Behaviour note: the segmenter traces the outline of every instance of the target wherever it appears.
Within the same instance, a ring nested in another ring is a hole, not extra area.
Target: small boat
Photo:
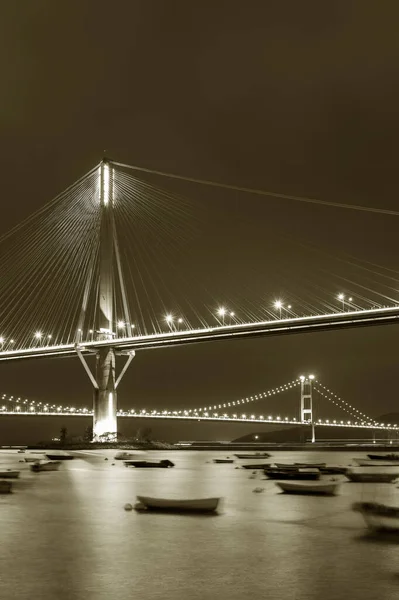
[[[282,491],[287,493],[304,494],[309,494],[313,495],[317,494],[322,495],[335,495],[339,487],[339,484],[332,482],[328,482],[317,482],[308,483],[296,482],[276,482],[276,485],[280,487]]]
[[[0,494],[2,494],[11,493],[12,489],[12,483],[8,481],[0,481]]]
[[[266,452],[260,453],[262,452],[256,452],[258,453],[244,454],[234,454],[237,458],[242,459],[255,459],[268,458],[272,456],[268,453]]]
[[[241,467],[245,469],[256,470],[263,469],[272,468],[272,463],[256,463],[254,464],[249,464],[241,465]]]
[[[326,466],[326,463],[276,463],[276,467],[284,469],[288,469],[290,468],[294,469],[301,468],[310,468],[315,469]]]
[[[352,469],[348,469],[345,475],[349,480],[353,482],[370,483],[390,483],[399,477],[399,473],[395,473],[372,471],[356,471]]]
[[[126,460],[124,463],[126,467],[143,468],[166,468],[175,467],[174,463],[168,460],[162,460],[157,462],[153,461]]]
[[[61,461],[37,461],[30,467],[33,472],[52,471],[56,471],[58,470],[60,465],[61,465]]]
[[[0,473],[0,478],[3,479],[16,479],[19,477],[20,473],[20,471],[18,470],[6,469],[8,470],[1,470]]]
[[[399,467],[399,461],[390,460],[386,461],[382,460],[362,459],[355,458],[353,459],[357,464],[358,466],[367,467],[395,467],[393,466]]]
[[[46,454],[46,456],[49,460],[53,461],[62,460],[71,460],[75,458],[73,455],[66,453],[57,453],[53,454]]]
[[[20,449],[16,452],[19,453],[25,453],[25,450],[24,449]]]
[[[272,468],[268,469],[265,469],[264,472],[267,477],[271,479],[285,480],[289,479],[304,480],[317,480],[320,478],[320,474],[319,470],[315,469],[286,469],[288,470],[281,469]]]
[[[134,459],[137,455],[142,453],[121,452],[119,452],[114,456],[114,460],[130,460]]]
[[[367,455],[369,459],[374,460],[394,461],[395,461],[399,462],[399,454],[390,453],[388,454],[381,455],[369,454]]]
[[[173,499],[155,498],[140,496],[136,496],[139,503],[135,508],[138,510],[148,509],[153,510],[196,512],[212,512],[216,511],[220,498],[187,499]]]
[[[30,462],[35,463],[39,461],[40,459],[37,457],[26,457],[25,456],[24,461],[28,463]]]
[[[337,466],[331,465],[327,465],[324,467],[319,467],[319,470],[321,474],[325,475],[329,475],[346,474],[348,467]]]
[[[234,459],[227,458],[225,459],[213,459],[213,462],[217,464],[230,463],[234,463]]]
[[[399,508],[371,502],[359,502],[352,506],[353,510],[361,513],[368,527],[375,531],[387,531],[399,533]]]

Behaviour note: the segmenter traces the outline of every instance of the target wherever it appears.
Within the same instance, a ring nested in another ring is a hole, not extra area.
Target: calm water
[[[352,502],[363,499],[386,501],[399,505],[399,490],[392,483],[383,485],[343,483],[340,495],[335,497],[311,497],[281,494],[273,481],[263,480],[263,473],[250,480],[251,471],[234,468],[238,464],[211,464],[212,458],[226,454],[217,452],[150,452],[150,459],[170,458],[176,465],[174,469],[146,470],[127,469],[119,460],[112,466],[114,451],[81,452],[78,458],[62,465],[59,472],[31,473],[27,464],[17,462],[25,456],[12,451],[0,451],[0,466],[21,468],[21,478],[14,485],[14,494],[0,496],[1,543],[0,547],[1,599],[43,599],[122,600],[131,598],[173,600],[241,600],[247,597],[253,599],[337,600],[343,598],[381,600],[399,597],[399,544],[392,536],[379,539],[367,534],[361,515],[350,510]],[[127,501],[134,505],[136,494],[176,497],[224,496],[219,516],[198,516],[128,512],[122,508]],[[335,453],[275,452],[277,462],[300,460],[346,465],[362,453]],[[263,493],[252,493],[255,487],[264,487]]]

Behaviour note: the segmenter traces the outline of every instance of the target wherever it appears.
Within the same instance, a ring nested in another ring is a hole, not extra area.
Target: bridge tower
[[[109,341],[95,351],[95,374],[94,376],[80,350],[80,345],[76,344],[77,353],[93,385],[94,390],[93,401],[93,441],[101,441],[101,436],[106,433],[117,434],[117,388],[131,361],[135,355],[135,351],[123,351],[116,353],[112,343],[116,335],[114,310],[116,293],[120,292],[125,321],[124,325],[126,333],[130,337],[132,333],[130,317],[120,258],[114,219],[114,168],[109,160],[103,159],[100,165],[99,190],[99,199],[101,210],[101,218],[99,240],[99,258],[97,288],[97,300],[98,310],[96,336],[97,341]],[[83,302],[81,322],[83,322],[90,286],[96,282],[92,272],[86,284],[86,290]],[[116,380],[116,354],[124,354],[128,356],[127,360],[120,374]]]
[[[316,442],[315,441],[315,427],[313,419],[313,413],[312,390],[312,384],[314,379],[314,375],[305,376],[301,375],[300,377],[301,385],[301,399],[300,418],[301,422],[307,422],[311,424],[312,432],[312,443]]]

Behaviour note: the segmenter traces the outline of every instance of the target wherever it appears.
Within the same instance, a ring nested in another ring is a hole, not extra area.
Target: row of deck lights
[[[125,415],[158,416],[172,416],[189,417],[201,419],[206,418],[228,418],[250,420],[263,420],[293,422],[298,422],[296,418],[285,418],[269,416],[267,418],[262,415],[259,416],[242,414],[240,417],[238,414],[229,415],[225,412],[222,416],[217,412],[211,414],[207,411],[195,412],[190,416],[191,411],[177,411],[148,411],[143,409],[137,413],[133,408],[129,411],[118,410],[118,415]],[[35,401],[31,401],[29,408],[30,412],[73,412],[81,414],[90,414],[93,412],[86,408],[77,409],[73,407],[66,407],[46,404],[44,405],[40,402],[35,405]],[[317,423],[322,424],[360,426],[365,424],[365,421],[357,422],[353,422],[349,420],[345,423],[342,419],[341,421],[325,419],[318,419]],[[375,427],[397,428],[398,424],[370,423],[366,423],[370,428]],[[19,403],[20,399],[14,400],[11,396],[7,401]],[[18,412],[23,412],[20,404],[15,410]],[[2,411],[7,411],[7,407],[3,404]],[[27,399],[22,404],[27,404]]]

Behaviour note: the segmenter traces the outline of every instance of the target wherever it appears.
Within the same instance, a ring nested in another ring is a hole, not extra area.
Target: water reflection
[[[2,568],[2,600],[21,598],[108,600],[113,597],[123,600],[137,595],[143,600],[181,600],[188,598],[233,600],[247,597],[306,600],[333,600],[350,596],[356,600],[392,599],[397,590],[397,540],[392,536],[369,536],[361,515],[350,510],[352,503],[359,500],[389,498],[391,504],[399,505],[398,490],[392,485],[342,483],[340,495],[333,497],[292,496],[280,493],[273,481],[265,480],[262,473],[249,480],[251,472],[235,468],[240,461],[230,464],[214,464],[210,462],[218,453],[193,452],[153,453],[151,459],[171,458],[176,465],[173,469],[130,469],[114,459],[112,450],[90,453],[80,453],[76,459],[62,465],[59,472],[31,474],[28,464],[18,463],[21,455],[0,453],[0,465],[22,469],[21,478],[15,482],[13,495],[0,497],[0,523],[2,534],[0,557]],[[141,513],[123,510],[126,503],[134,504],[138,494],[176,498],[222,496],[224,500],[218,517],[183,514]],[[307,461],[347,465],[352,459],[347,453],[287,454],[279,456],[279,462]],[[255,487],[264,487],[263,493],[252,493]]]

